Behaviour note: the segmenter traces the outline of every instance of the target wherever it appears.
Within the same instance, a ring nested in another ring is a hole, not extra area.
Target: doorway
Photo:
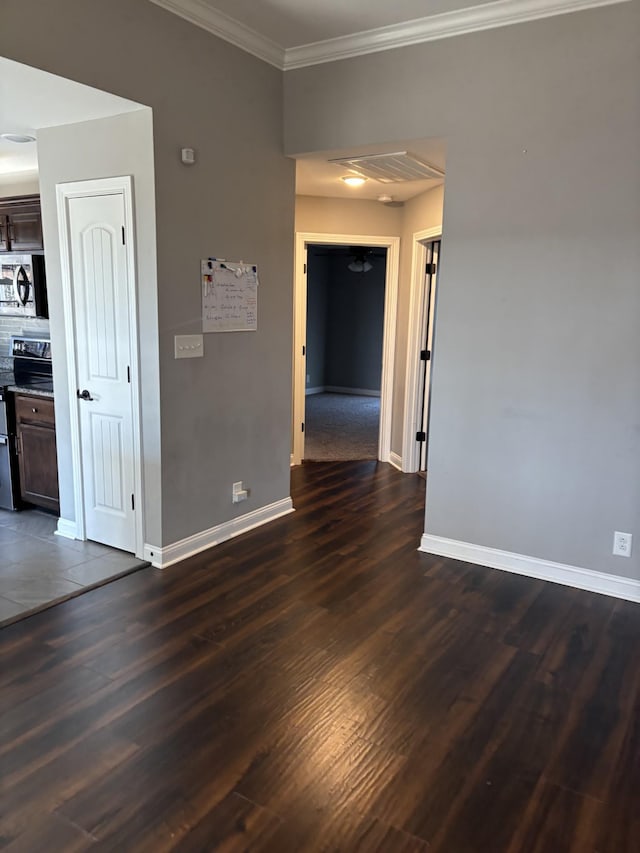
[[[384,305],[387,250],[383,247],[311,245],[307,246],[307,295],[305,405],[305,461],[346,461],[378,458],[381,375],[384,323]]]
[[[306,401],[315,395],[306,395],[307,389],[323,388],[323,393],[336,394],[330,389],[341,386],[314,385],[313,372],[308,370],[307,323],[309,253],[312,246],[340,247],[345,265],[353,263],[357,266],[362,252],[377,253],[384,249],[386,256],[383,303],[384,303],[379,398],[372,395],[354,394],[353,397],[368,397],[368,405],[379,423],[378,438],[375,444],[375,458],[382,461],[389,461],[392,405],[393,365],[395,343],[399,253],[399,237],[365,237],[358,235],[297,233],[296,238],[295,267],[294,361],[292,447],[292,464],[300,464],[307,456],[305,451],[306,419]],[[359,391],[370,390],[359,386],[342,385],[341,390]],[[340,408],[347,408],[345,400]],[[368,262],[372,265],[373,254]],[[361,276],[365,273],[355,273]]]
[[[75,343],[68,351],[72,450],[74,474],[75,514],[79,538],[100,542],[141,556],[143,551],[142,486],[138,349],[138,331],[133,228],[133,190],[131,177],[123,177],[60,184],[57,188],[66,336]]]

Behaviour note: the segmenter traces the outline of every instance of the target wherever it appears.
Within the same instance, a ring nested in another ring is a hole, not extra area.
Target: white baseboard
[[[144,559],[150,562],[156,568],[164,568],[264,524],[294,511],[290,497],[255,510],[169,545],[161,548],[145,544],[144,549]]]
[[[74,540],[78,538],[76,522],[63,518],[59,518],[57,524],[57,528],[55,531],[55,535]]]
[[[358,395],[376,397],[381,397],[381,391],[379,390],[356,388],[351,388],[340,386],[325,386],[323,390],[327,392],[334,393],[352,395]]]
[[[395,468],[400,471],[402,471],[402,459],[399,455],[392,451],[391,450],[389,457],[389,463]]]
[[[327,392],[332,393],[378,397],[382,396],[380,390],[356,388],[351,388],[340,386],[317,386],[313,387],[305,388],[305,396],[313,395]]]
[[[553,562],[541,559],[473,544],[425,533],[422,537],[419,550],[424,552],[514,573],[631,601],[640,602],[640,581],[583,568]]]

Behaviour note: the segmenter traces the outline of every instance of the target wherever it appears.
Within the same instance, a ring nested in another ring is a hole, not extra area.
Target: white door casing
[[[420,448],[416,440],[416,434],[422,400],[420,384],[420,351],[422,344],[424,319],[426,315],[426,307],[424,303],[426,251],[426,242],[442,238],[442,226],[436,226],[413,234],[413,245],[411,275],[411,286],[409,308],[409,322],[406,361],[404,419],[402,457],[402,471],[415,474],[419,469],[420,459]],[[430,320],[432,325],[435,317],[434,305],[431,305]],[[435,299],[435,288],[431,298]]]
[[[400,237],[395,237],[297,232],[295,243],[294,274],[293,410],[293,443],[292,464],[300,464],[304,457],[304,434],[300,426],[304,422],[305,402],[307,281],[306,276],[307,245],[312,244],[379,247],[387,249],[385,289],[383,342],[378,460],[388,462],[390,457],[393,385],[396,333]]]
[[[141,555],[143,551],[141,449],[139,412],[137,322],[131,178],[117,178],[61,185],[57,188],[63,275],[75,489],[76,535]]]
[[[434,266],[436,272],[425,272],[420,340],[430,353],[433,349],[433,339],[435,315],[435,304],[437,284],[437,271],[440,263],[439,240],[426,242],[427,255]],[[424,362],[424,378],[421,410],[419,414],[422,429],[425,433],[428,439],[420,443],[419,456],[419,471],[426,471],[427,467],[428,443],[432,360],[430,358]]]

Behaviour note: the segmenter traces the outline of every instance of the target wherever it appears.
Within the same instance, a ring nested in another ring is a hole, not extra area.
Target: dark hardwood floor
[[[0,631],[1,775],[0,847],[13,851],[324,851],[481,853],[636,853],[640,848],[640,607],[625,602],[417,553],[423,523],[423,480],[372,462],[306,465],[292,472],[296,513],[162,572],[148,568]]]

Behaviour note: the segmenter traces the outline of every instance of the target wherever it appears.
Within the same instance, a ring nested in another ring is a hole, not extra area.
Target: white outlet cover
[[[196,334],[194,335],[177,335],[174,339],[174,355],[176,359],[203,357],[203,334]]]
[[[629,557],[631,556],[632,544],[632,534],[616,531],[614,532],[613,549],[613,554],[618,556]]]

